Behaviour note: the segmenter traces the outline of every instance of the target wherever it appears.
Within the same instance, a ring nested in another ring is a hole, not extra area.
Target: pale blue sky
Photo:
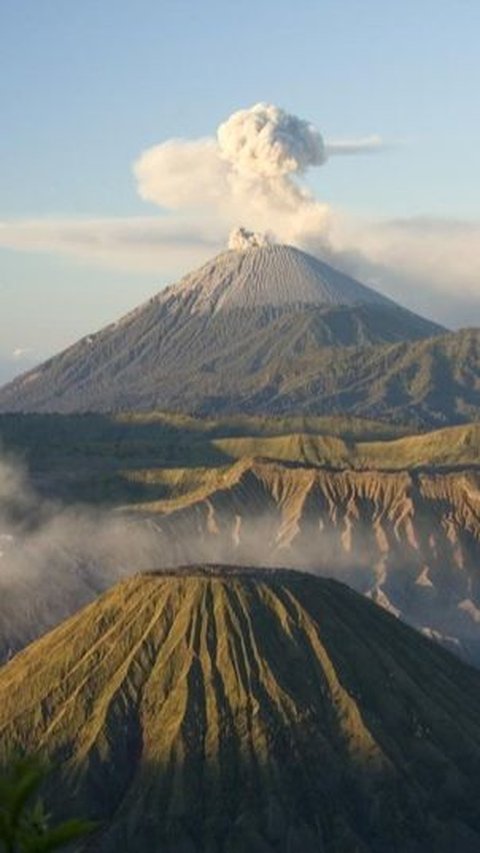
[[[408,0],[398,3],[375,0],[247,0],[243,3],[213,0],[0,0],[0,219],[149,216],[159,211],[138,197],[130,169],[142,149],[171,137],[195,137],[213,134],[219,122],[235,110],[261,100],[275,103],[315,124],[327,139],[378,134],[397,146],[382,154],[360,158],[337,158],[313,176],[309,183],[324,200],[353,213],[389,218],[425,215],[479,221],[480,114],[477,97],[480,84],[480,3],[476,0]],[[125,273],[78,264],[73,258],[0,250],[0,361],[18,347],[31,349],[35,361],[116,316],[156,290],[166,278],[165,272]]]

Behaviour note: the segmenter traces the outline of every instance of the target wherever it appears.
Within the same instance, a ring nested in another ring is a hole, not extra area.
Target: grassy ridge
[[[480,466],[480,424],[464,427],[456,427],[425,434],[386,441],[368,442],[345,441],[340,437],[296,434],[269,437],[249,436],[234,438],[214,439],[211,444],[227,462],[217,465],[179,468],[157,467],[123,471],[123,477],[131,483],[144,486],[152,492],[156,490],[158,497],[171,508],[182,505],[182,498],[191,501],[228,485],[230,472],[235,479],[238,463],[242,461],[248,464],[252,459],[258,458],[310,468],[323,468],[339,470],[376,471],[435,470],[439,472],[460,469],[476,468]]]
[[[480,464],[480,423],[440,430],[421,435],[407,436],[394,440],[372,441],[346,441],[343,437],[295,433],[273,437],[247,437],[232,439],[216,439],[213,445],[226,454],[238,459],[246,456],[261,457],[315,466],[329,466],[359,469],[398,470],[413,468],[467,466]]]
[[[339,417],[318,418],[314,417],[279,418],[242,416],[213,419],[193,417],[179,413],[153,412],[141,414],[102,415],[98,414],[72,415],[14,414],[0,415],[0,448],[24,460],[39,490],[66,500],[120,504],[169,496],[172,477],[166,472],[163,487],[161,470],[200,468],[198,473],[189,476],[197,479],[202,476],[201,469],[229,465],[236,459],[215,445],[216,440],[248,436],[268,438],[294,431],[317,435],[340,435],[346,440],[358,438],[383,439],[405,434],[405,429],[367,420]]]
[[[476,466],[480,460],[480,425],[474,424],[411,435],[405,429],[363,419],[299,417],[285,418],[240,416],[233,418],[205,419],[170,413],[153,412],[148,414],[100,415],[0,415],[0,439],[5,450],[24,458],[39,487],[68,499],[136,504],[144,499],[168,499],[210,485],[226,468],[239,460],[257,457],[303,466],[364,470],[400,470],[418,468],[450,468]]]

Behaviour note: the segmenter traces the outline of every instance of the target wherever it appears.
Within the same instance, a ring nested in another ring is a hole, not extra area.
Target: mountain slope
[[[255,565],[282,564],[337,576],[415,626],[434,635],[475,664],[480,665],[480,425],[471,425],[391,440],[382,440],[381,425],[368,422],[309,418],[282,419],[238,418],[216,422],[159,413],[145,415],[97,416],[12,415],[0,417],[0,432],[7,455],[26,458],[32,483],[19,488],[14,476],[10,505],[6,488],[0,497],[0,656],[1,660],[59,622],[124,575],[146,569],[204,560]],[[26,493],[26,500],[19,506],[18,496]]]
[[[434,469],[439,472],[446,469],[476,467],[480,466],[480,422],[387,440],[354,441],[350,438],[346,440],[339,436],[292,432],[277,436],[238,436],[215,439],[212,443],[214,448],[232,459],[259,457],[309,466],[361,470],[377,470]]]
[[[480,463],[480,422],[411,435],[399,426],[360,419],[306,416],[262,418],[251,416],[211,419],[161,412],[96,415],[0,414],[0,438],[3,451],[10,457],[24,460],[37,489],[48,498],[59,498],[70,503],[100,503],[115,506],[170,497],[169,483],[183,471],[185,479],[202,477],[203,473],[229,465],[241,458],[263,458],[300,466],[377,471],[434,469],[437,473],[478,467]]]
[[[163,553],[178,563],[201,559],[260,565],[278,564],[309,569],[318,574],[333,575],[374,600],[419,629],[444,640],[469,660],[480,664],[480,476],[478,471],[448,473],[422,472],[336,471],[293,467],[260,460],[241,460],[234,466],[203,474],[203,481],[184,474],[172,480],[172,498],[138,506],[142,514],[156,512],[155,525]]]
[[[382,295],[316,258],[291,246],[268,244],[251,250],[225,252],[184,278],[179,284],[168,289],[169,296],[176,296],[188,306],[191,313],[217,313],[221,311],[296,304],[321,305],[381,305],[399,309],[397,305]]]
[[[158,295],[117,322],[84,339],[0,390],[0,411],[97,411],[166,408],[200,411],[238,409],[259,410],[267,408],[272,386],[295,377],[296,368],[305,361],[322,369],[324,354],[340,348],[415,340],[444,332],[442,328],[408,311],[312,257],[288,246],[269,246],[241,252],[227,252]]]
[[[55,813],[81,812],[102,819],[102,829],[90,847],[99,853],[122,850],[128,853],[230,851],[237,853],[332,853],[421,853],[473,853],[480,845],[480,810],[477,794],[480,777],[480,675],[342,585],[296,573],[236,571],[227,576],[220,568],[197,568],[179,574],[139,576],[125,582],[22,653],[0,671],[1,756],[20,746],[30,751],[41,748],[59,767],[46,796]]]

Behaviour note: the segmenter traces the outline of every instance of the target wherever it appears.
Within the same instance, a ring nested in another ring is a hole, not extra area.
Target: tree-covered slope
[[[155,363],[140,368],[134,357],[126,353],[109,366],[101,365],[93,377],[75,348],[0,390],[0,411],[144,411],[166,409],[216,416],[236,413],[290,415],[306,414],[319,416],[348,415],[432,428],[478,420],[480,416],[480,330],[472,329],[421,340],[380,345],[338,346],[311,344],[297,313],[274,328],[256,330],[249,325],[240,342],[235,342],[233,329],[221,335],[214,328],[205,353],[191,352],[191,340],[204,350],[205,338],[201,329],[191,329],[188,334],[189,343],[175,351],[173,362],[155,350]],[[181,360],[175,357],[180,352],[185,353]]]

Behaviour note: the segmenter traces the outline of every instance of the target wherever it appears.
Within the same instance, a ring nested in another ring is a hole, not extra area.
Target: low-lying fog
[[[370,525],[358,525],[353,543],[345,550],[345,530],[328,531],[318,517],[302,521],[302,528],[283,542],[278,510],[253,506],[247,519],[229,512],[209,515],[209,503],[168,516],[149,517],[84,505],[70,506],[40,497],[33,487],[25,467],[11,456],[3,454],[0,460],[0,662],[65,618],[123,577],[142,571],[202,562],[296,567],[339,578],[413,624],[467,654],[471,660],[480,660],[480,628],[476,606],[458,585],[446,596],[444,590],[422,580],[420,554],[413,554],[400,566],[398,554],[376,555],[372,547],[373,532]],[[409,559],[420,563],[407,565]]]

